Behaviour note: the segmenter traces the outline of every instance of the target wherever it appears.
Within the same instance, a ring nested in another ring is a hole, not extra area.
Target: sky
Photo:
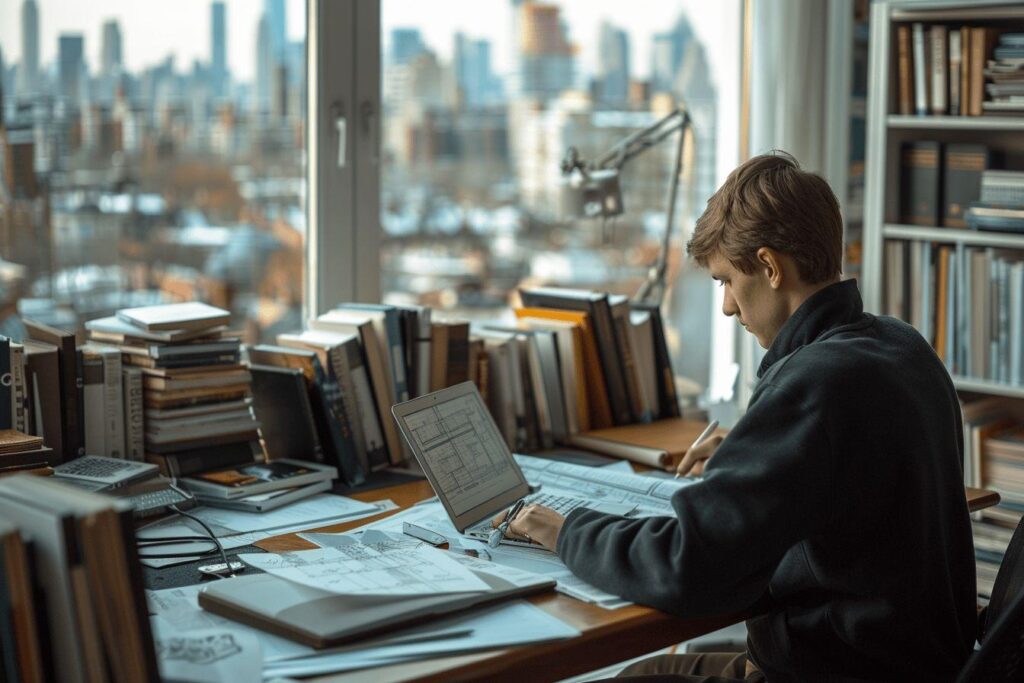
[[[124,59],[130,72],[138,72],[174,53],[179,70],[189,69],[193,59],[210,60],[210,0],[39,0],[41,57],[44,66],[55,58],[58,35],[65,32],[83,32],[87,59],[93,69],[99,63],[102,23],[115,17],[121,24]],[[632,0],[626,13],[620,0],[560,0],[572,41],[580,46],[580,58],[585,72],[594,72],[598,29],[605,19],[629,32],[634,74],[642,78],[648,75],[650,60],[649,45],[652,34],[667,30],[682,12],[687,13],[700,39],[711,48],[709,56],[716,81],[737,71],[738,50],[713,49],[722,45],[738,45],[734,37],[739,25],[739,2],[688,0]],[[451,58],[452,36],[457,31],[492,41],[492,57],[497,73],[509,72],[512,9],[510,0],[382,0],[382,18],[385,46],[392,27],[419,27],[428,45],[446,61]],[[255,68],[257,22],[264,3],[260,0],[225,0],[227,11],[229,68],[238,79],[250,80]],[[0,5],[0,48],[7,66],[21,59],[20,19],[22,0],[1,0]],[[288,33],[292,40],[305,34],[305,0],[286,0]]]

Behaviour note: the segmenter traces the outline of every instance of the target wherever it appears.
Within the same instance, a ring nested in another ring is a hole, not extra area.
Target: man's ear
[[[756,253],[756,258],[765,275],[768,280],[770,286],[774,289],[779,289],[783,281],[783,266],[781,255],[774,250],[768,247],[760,247]]]

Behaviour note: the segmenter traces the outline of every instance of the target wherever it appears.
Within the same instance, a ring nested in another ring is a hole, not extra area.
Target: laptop
[[[533,493],[473,382],[466,382],[393,406],[392,411],[401,432],[456,529],[461,533],[476,540],[487,540],[492,530],[491,520],[498,513],[510,507],[519,499],[548,506],[564,515],[576,507],[623,515],[633,512],[634,506],[607,502],[596,503],[580,498]],[[504,544],[538,548],[539,544],[506,536]]]

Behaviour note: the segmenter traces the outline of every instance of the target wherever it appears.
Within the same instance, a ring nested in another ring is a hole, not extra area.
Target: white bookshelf
[[[928,241],[942,243],[962,243],[968,246],[991,247],[1024,250],[1024,234],[1018,234],[957,229],[941,227],[931,227],[910,225],[886,224],[883,228],[883,238],[888,239],[900,239],[918,241]]]
[[[1011,131],[1020,132],[1024,131],[1024,117],[1000,116],[983,116],[977,117],[955,116],[926,116],[888,115],[887,122],[889,129],[988,131]]]

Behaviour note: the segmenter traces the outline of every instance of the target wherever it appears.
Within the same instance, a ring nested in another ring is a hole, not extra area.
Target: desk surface
[[[740,614],[704,619],[680,619],[651,608],[632,606],[609,611],[554,592],[529,599],[533,604],[580,630],[583,636],[574,639],[526,647],[509,648],[462,656],[439,658],[318,678],[317,681],[459,681],[463,680],[500,681],[554,681],[658,650],[716,630],[739,620]],[[402,509],[434,495],[427,481],[420,481],[358,494],[352,497],[365,501],[392,499]],[[315,547],[293,533],[260,541],[257,546],[273,553]],[[1000,496],[989,490],[967,488],[966,493],[971,512],[996,504]],[[391,511],[372,518],[324,527],[320,531],[343,532],[395,513]]]

